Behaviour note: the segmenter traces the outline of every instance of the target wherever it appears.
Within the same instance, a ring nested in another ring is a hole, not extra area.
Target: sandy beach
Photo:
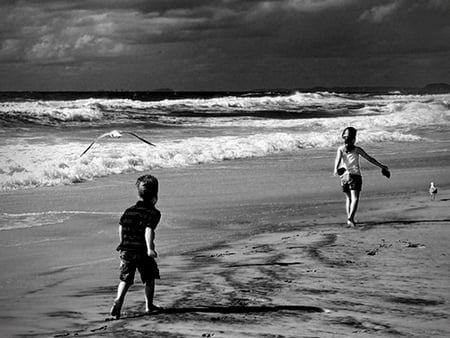
[[[369,150],[392,169],[392,178],[388,180],[367,163],[363,164],[364,185],[361,204],[357,216],[358,228],[345,228],[344,200],[337,179],[331,175],[335,149],[305,150],[299,155],[286,154],[175,169],[153,170],[160,181],[160,198],[158,206],[164,216],[157,230],[156,242],[162,279],[157,282],[155,303],[164,307],[163,313],[144,316],[143,288],[138,278],[126,299],[121,320],[110,320],[108,313],[117,289],[119,259],[115,248],[118,243],[117,222],[124,209],[136,201],[134,183],[138,174],[123,174],[74,185],[7,192],[0,193],[0,199],[5,219],[22,224],[22,228],[1,231],[0,327],[2,337],[392,337],[450,337],[449,249],[450,235],[450,158],[444,145],[431,153],[426,151],[430,145],[419,145],[407,152],[405,145],[374,148]],[[435,201],[429,201],[428,188],[431,179],[437,183],[439,192]]]

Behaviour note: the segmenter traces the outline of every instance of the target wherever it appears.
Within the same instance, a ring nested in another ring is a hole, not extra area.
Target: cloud
[[[50,74],[58,73],[59,82],[70,71],[71,81],[77,77],[93,79],[108,77],[111,84],[123,81],[164,81],[155,87],[179,87],[168,80],[184,83],[200,83],[207,89],[207,83],[230,78],[246,78],[250,81],[263,81],[264,77],[274,79],[279,75],[279,87],[289,75],[295,81],[294,71],[312,73],[305,77],[313,81],[315,72],[334,67],[324,65],[338,58],[342,65],[375,57],[401,57],[418,53],[435,53],[448,51],[450,35],[448,20],[450,0],[200,0],[20,0],[6,0],[0,3],[0,71],[7,75],[13,68],[32,72],[44,69]],[[309,71],[307,64],[321,65]],[[134,69],[133,77],[125,74]]]
[[[290,0],[286,2],[282,2],[283,6],[288,9],[291,9],[304,12],[318,12],[347,6],[351,4],[355,3],[355,0]]]
[[[0,7],[0,59],[4,61],[14,58],[16,62],[26,61],[30,62],[59,63],[81,61],[91,58],[108,58],[133,56],[139,49],[140,45],[194,41],[210,38],[211,35],[224,32],[235,23],[236,12],[231,8],[213,6],[221,1],[180,0],[168,2],[155,0],[150,2],[141,0],[123,1],[88,0],[75,2],[50,0],[44,1],[29,0],[20,2],[10,1],[15,5]]]
[[[429,6],[444,10],[448,10],[450,7],[450,1],[446,0],[429,0]]]
[[[209,49],[225,58],[230,55],[237,58],[239,53],[274,55],[289,57],[334,56],[341,55],[362,54],[369,49],[373,52],[380,52],[387,47],[391,53],[398,41],[402,47],[410,41],[408,14],[412,17],[426,8],[436,11],[440,10],[445,2],[437,0],[426,2],[419,0],[408,2],[398,0],[387,3],[383,0],[370,0],[362,2],[358,0],[174,0],[132,0],[128,1],[110,0],[82,0],[78,1],[58,0],[24,0],[20,1],[8,1],[9,5],[0,8],[0,59],[44,63],[84,62],[90,59],[139,58],[145,50],[158,49],[163,45],[179,44],[178,51],[189,45],[191,50]],[[392,19],[389,27],[384,26],[376,30],[359,24],[363,21],[375,23],[383,22],[398,13],[398,24]],[[426,27],[425,32],[431,31],[433,23],[429,23],[430,28]],[[425,26],[425,18],[416,25]],[[398,11],[403,6],[406,10]],[[182,54],[189,54],[186,49]]]
[[[368,10],[364,11],[361,15],[359,19],[363,22],[365,20],[374,23],[380,23],[385,20],[389,17],[393,15],[400,7],[403,1],[399,0],[385,5],[375,6]]]
[[[131,11],[104,11],[67,8],[62,1],[57,7],[53,2],[49,4],[51,10],[36,4],[24,3],[14,7],[8,8],[8,12],[3,17],[1,28],[6,28],[0,35],[1,42],[0,59],[17,62],[49,63],[82,62],[89,59],[110,58],[128,55],[132,50],[132,42],[128,41],[126,37],[136,30],[136,22],[144,27],[146,22],[142,14]],[[11,55],[13,50],[16,55]]]

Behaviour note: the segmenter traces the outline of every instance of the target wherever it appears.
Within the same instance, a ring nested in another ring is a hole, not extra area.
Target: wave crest
[[[281,152],[290,152],[305,148],[315,148],[334,147],[341,143],[339,135],[336,131],[317,133],[282,133],[258,134],[247,136],[224,136],[212,138],[204,137],[198,137],[177,141],[160,142],[156,148],[151,148],[144,144],[133,142],[117,142],[98,144],[80,159],[79,155],[86,145],[78,143],[73,143],[65,145],[43,146],[37,145],[33,148],[29,148],[24,157],[15,156],[24,151],[18,146],[11,146],[6,157],[9,164],[25,170],[16,170],[4,171],[0,173],[0,190],[10,190],[43,186],[67,185],[91,180],[95,178],[116,174],[132,172],[140,172],[158,168],[175,168],[207,163],[213,163],[228,160],[265,156]],[[376,131],[372,133],[366,133],[359,138],[359,142],[363,144],[390,141],[417,141],[421,139],[417,136],[395,132]]]
[[[431,110],[438,106],[449,111],[450,95],[413,95],[369,96],[331,93],[327,92],[311,93],[302,93],[298,92],[290,95],[266,96],[233,96],[213,98],[181,99],[168,99],[157,101],[142,101],[127,99],[90,99],[66,101],[20,101],[0,102],[0,123],[7,127],[11,127],[25,123],[41,125],[56,125],[81,126],[102,125],[110,123],[116,123],[124,125],[143,121],[165,124],[186,124],[190,125],[203,122],[199,118],[209,118],[214,117],[216,122],[220,123],[224,119],[235,119],[237,123],[240,117],[245,116],[256,119],[293,119],[309,117],[314,117],[314,113],[321,113],[323,117],[335,117],[340,114],[348,114],[348,112],[374,114],[386,114],[392,110],[402,110],[406,109],[414,113],[417,110]]]

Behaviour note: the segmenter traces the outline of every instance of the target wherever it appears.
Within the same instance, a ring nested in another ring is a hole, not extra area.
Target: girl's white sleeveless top
[[[351,152],[347,153],[345,151],[345,146],[343,146],[339,148],[342,154],[342,161],[347,171],[351,174],[361,175],[360,163],[359,159],[359,155],[356,150],[356,146]]]

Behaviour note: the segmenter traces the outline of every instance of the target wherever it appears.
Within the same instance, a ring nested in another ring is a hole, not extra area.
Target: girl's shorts
[[[350,190],[361,191],[362,189],[362,178],[360,175],[354,174],[349,174],[347,175],[343,175],[343,177],[341,177],[341,184],[343,192],[350,192]]]

